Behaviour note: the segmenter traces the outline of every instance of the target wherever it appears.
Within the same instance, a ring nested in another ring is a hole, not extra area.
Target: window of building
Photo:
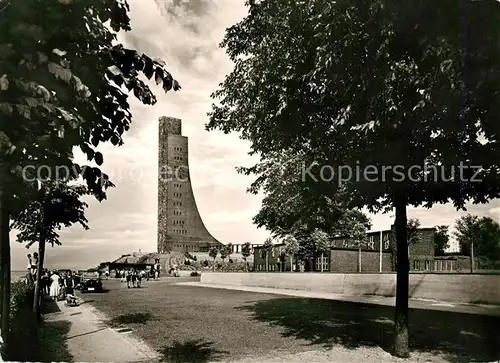
[[[426,260],[425,263],[425,270],[429,271],[430,269],[430,261]]]
[[[316,271],[322,271],[320,270],[327,271],[329,270],[328,261],[328,257],[326,256],[321,257],[321,256],[316,259]]]

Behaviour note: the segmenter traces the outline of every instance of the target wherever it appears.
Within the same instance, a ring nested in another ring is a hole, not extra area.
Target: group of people
[[[135,268],[131,268],[133,269],[128,269],[122,270],[117,272],[121,278],[121,282],[126,282],[127,284],[127,288],[139,288],[141,287],[141,283],[143,279],[149,280],[149,275],[147,271],[145,270],[139,270]]]
[[[72,272],[61,272],[55,271],[49,272],[47,271],[43,276],[41,281],[43,281],[42,285],[43,291],[51,297],[54,301],[67,300],[68,297],[74,297],[74,291],[76,283]]]
[[[56,270],[52,271],[52,272],[47,269],[43,269],[40,276],[40,290],[43,295],[48,295],[55,301],[65,300],[72,304],[76,301],[74,291],[76,284],[75,277],[71,271],[62,273]],[[28,259],[28,264],[27,283],[34,283],[36,280],[38,272],[38,262],[39,260],[37,252],[32,255],[30,254],[27,255]]]
[[[130,268],[116,271],[116,277],[119,277],[121,280],[121,282],[127,282],[127,288],[140,288],[142,280],[146,279],[148,282],[150,278],[154,279],[158,279],[160,276],[160,266],[158,262],[157,264],[153,265],[150,269],[146,269]]]

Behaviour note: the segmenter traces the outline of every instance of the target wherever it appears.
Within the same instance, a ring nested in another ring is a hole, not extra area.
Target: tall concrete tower
[[[194,252],[207,251],[210,246],[222,244],[209,233],[205,226],[198,211],[191,184],[188,159],[188,138],[182,135],[180,119],[165,117],[159,117],[159,170],[158,193],[158,234],[157,247],[158,253],[164,253],[172,251],[185,252]]]

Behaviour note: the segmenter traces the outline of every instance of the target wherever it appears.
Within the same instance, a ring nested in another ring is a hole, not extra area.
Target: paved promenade
[[[112,328],[106,324],[106,317],[86,303],[76,307],[68,307],[64,306],[64,302],[47,302],[47,304],[56,305],[48,308],[53,312],[44,314],[44,320],[47,324],[61,322],[69,325],[69,330],[65,338],[66,344],[66,348],[74,362],[150,362],[158,357],[156,352],[145,344],[129,334],[131,329],[118,327]]]
[[[213,284],[206,284],[199,282],[181,282],[177,285],[193,286],[198,287],[222,289],[271,294],[309,298],[342,301],[357,303],[370,304],[384,306],[395,306],[395,297],[371,296],[357,296],[328,293],[314,292],[286,289],[269,288],[242,286],[236,286]],[[500,316],[500,306],[441,302],[433,300],[409,299],[409,307],[415,309],[432,310],[472,314],[495,316]]]

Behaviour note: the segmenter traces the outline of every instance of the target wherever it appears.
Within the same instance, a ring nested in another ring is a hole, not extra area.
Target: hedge
[[[6,358],[10,361],[38,361],[39,353],[39,336],[38,332],[39,322],[37,316],[32,311],[32,307],[34,295],[34,285],[23,282],[16,282],[11,285],[11,326],[8,343],[6,350]]]

